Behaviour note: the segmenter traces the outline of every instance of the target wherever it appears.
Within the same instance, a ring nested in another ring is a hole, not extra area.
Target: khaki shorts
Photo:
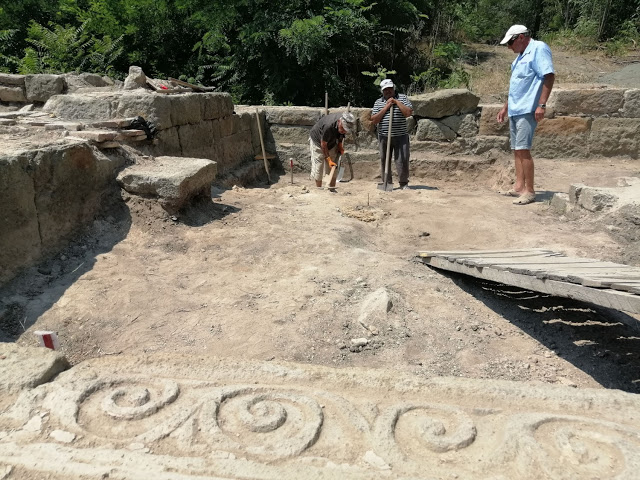
[[[322,181],[323,177],[325,165],[326,163],[327,173],[329,168],[322,150],[320,146],[315,145],[312,139],[310,137],[309,141],[311,157],[311,169],[310,180]],[[337,143],[336,146],[329,150],[329,154],[333,161],[337,163]]]

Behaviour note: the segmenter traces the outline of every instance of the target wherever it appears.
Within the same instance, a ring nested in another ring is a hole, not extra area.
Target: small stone
[[[54,430],[48,435],[52,438],[62,443],[71,443],[75,440],[76,436],[74,433],[64,431],[60,430]]]
[[[356,347],[360,347],[365,346],[369,343],[369,340],[367,338],[361,337],[363,338],[359,338],[351,339],[351,344]]]
[[[460,326],[456,326],[456,331],[461,331],[461,327]]]

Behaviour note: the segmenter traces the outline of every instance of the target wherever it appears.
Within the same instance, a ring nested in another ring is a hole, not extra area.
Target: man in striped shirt
[[[372,123],[378,125],[378,135],[381,164],[381,178],[384,183],[384,177],[389,126],[390,109],[394,106],[393,118],[391,128],[391,155],[393,156],[401,189],[408,189],[409,175],[409,161],[410,149],[406,118],[413,114],[413,107],[407,96],[395,92],[395,84],[389,79],[384,79],[380,85],[383,96],[375,101],[371,114]],[[387,174],[387,183],[392,183],[391,166]]]

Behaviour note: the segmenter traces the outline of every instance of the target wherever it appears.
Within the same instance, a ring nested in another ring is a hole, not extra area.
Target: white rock
[[[363,459],[366,463],[375,468],[382,470],[388,470],[392,468],[379,456],[372,451],[369,450],[364,454]]]
[[[363,337],[364,338],[359,338],[351,339],[351,344],[354,346],[364,346],[368,344],[369,342],[369,340],[368,339]]]
[[[42,418],[39,416],[35,416],[29,420],[23,427],[23,430],[31,432],[40,432],[42,428]]]
[[[52,438],[59,442],[64,443],[71,443],[75,440],[76,436],[74,433],[64,431],[60,430],[53,430],[48,436]]]

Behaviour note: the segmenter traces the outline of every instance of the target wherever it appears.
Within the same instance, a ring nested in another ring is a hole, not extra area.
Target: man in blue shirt
[[[529,30],[523,25],[513,25],[506,33],[500,44],[505,44],[518,56],[511,65],[512,74],[510,81],[508,100],[497,115],[497,122],[502,123],[508,114],[510,125],[511,148],[514,152],[516,181],[512,189],[503,194],[509,196],[518,197],[513,203],[519,205],[525,205],[535,201],[534,177],[534,163],[530,152],[535,128],[538,122],[544,118],[545,108],[555,80],[551,51],[548,45],[543,42],[532,39]]]

